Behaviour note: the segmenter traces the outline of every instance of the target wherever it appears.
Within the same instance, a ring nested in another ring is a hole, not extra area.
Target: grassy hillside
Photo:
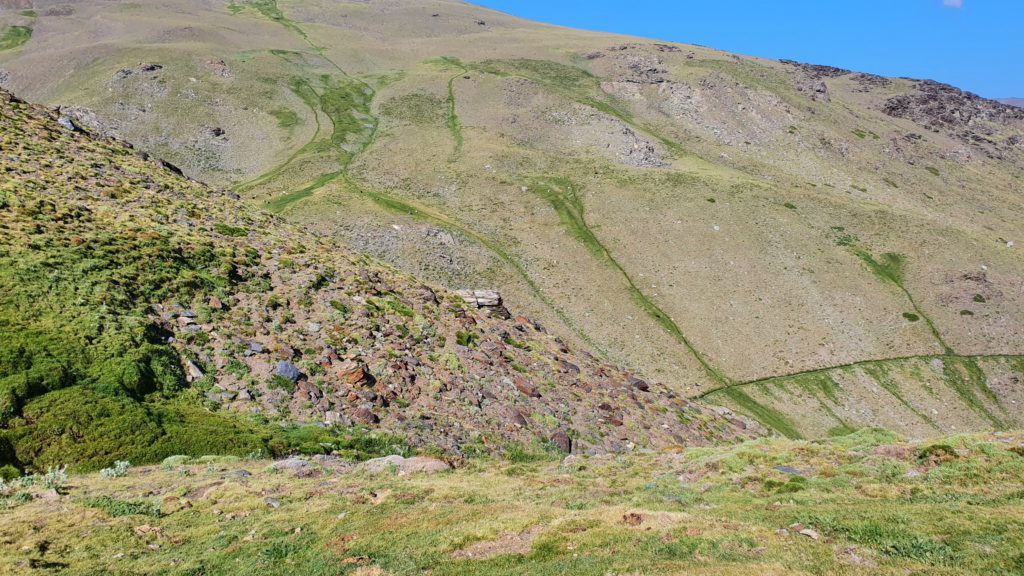
[[[6,573],[266,574],[270,573],[388,575],[419,574],[659,574],[1012,575],[1024,571],[1024,504],[1019,478],[1024,468],[1024,438],[1017,434],[954,437],[909,444],[887,431],[867,430],[823,442],[759,440],[721,448],[695,448],[675,453],[520,461],[473,460],[459,470],[426,475],[330,459],[309,462],[172,458],[160,466],[128,469],[123,477],[75,476],[63,483],[60,495],[37,483],[11,482],[0,488],[1,569]]]
[[[1024,173],[1024,112],[932,82],[885,78],[832,68],[749,58],[703,48],[548,27],[450,0],[347,2],[261,0],[150,5],[79,2],[72,7],[41,2],[30,19],[14,9],[0,14],[3,25],[33,28],[31,40],[0,55],[7,85],[34,99],[69,106],[65,112],[99,132],[117,134],[182,167],[188,175],[232,188],[244,198],[401,268],[453,288],[499,288],[508,301],[562,337],[690,397],[704,396],[784,423],[783,430],[816,436],[834,428],[883,425],[916,435],[1018,425],[1024,324],[1019,228],[1024,212],[1019,190]],[[798,383],[824,375],[835,384],[837,400],[820,403]],[[790,383],[774,399],[763,392],[765,382]],[[890,392],[921,387],[923,377],[932,393]]]
[[[722,441],[757,433],[756,427],[684,400],[660,383],[650,383],[567,346],[529,317],[512,317],[504,307],[480,310],[454,295],[440,291],[238,201],[237,196],[207,188],[115,140],[100,139],[61,124],[66,118],[3,93],[0,102],[0,216],[0,466],[39,470],[62,464],[94,470],[116,459],[150,462],[175,454],[264,454],[344,452],[357,456],[418,451],[460,457],[485,453],[603,452]]]

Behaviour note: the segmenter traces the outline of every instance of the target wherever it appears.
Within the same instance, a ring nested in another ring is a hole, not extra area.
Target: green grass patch
[[[216,223],[214,228],[219,234],[230,237],[244,237],[248,236],[248,231],[246,228],[233,226],[221,223]]]
[[[129,516],[148,516],[152,518],[159,518],[162,516],[159,503],[151,502],[115,499],[109,496],[104,495],[96,497],[86,498],[80,502],[87,507],[103,510],[108,515],[114,518]]]
[[[290,128],[296,126],[299,122],[299,116],[295,111],[287,108],[278,108],[269,112],[269,114],[275,118],[280,128]]]
[[[746,393],[738,386],[730,386],[715,392],[715,394],[721,393],[734,403],[742,410],[765,426],[778,432],[791,439],[799,439],[803,436],[798,432],[794,423],[789,417],[771,407],[757,401]]]
[[[23,26],[9,26],[0,37],[0,52],[12,50],[21,46],[28,42],[32,36],[33,30],[31,27]]]

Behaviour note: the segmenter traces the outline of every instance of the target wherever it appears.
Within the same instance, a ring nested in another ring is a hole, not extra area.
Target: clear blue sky
[[[565,26],[697,44],[738,53],[771,58],[785,58],[886,75],[936,79],[988,97],[1024,97],[1024,0],[628,0],[470,0],[474,3],[522,17]]]

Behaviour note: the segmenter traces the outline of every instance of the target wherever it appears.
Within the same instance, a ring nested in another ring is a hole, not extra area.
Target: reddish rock
[[[650,390],[649,384],[645,381],[641,379],[637,378],[633,376],[629,376],[628,381],[630,385],[639,390],[646,392]]]
[[[375,424],[379,422],[379,418],[367,407],[362,406],[353,411],[352,416],[355,420],[368,424]]]
[[[572,440],[564,429],[558,429],[551,435],[550,440],[552,444],[562,452],[567,454],[572,452]]]
[[[342,382],[350,386],[357,387],[371,387],[376,381],[363,365],[350,361],[346,361],[339,366],[338,371],[339,376]]]
[[[520,376],[516,376],[513,380],[513,383],[519,392],[529,397],[536,398],[542,397],[537,387]]]

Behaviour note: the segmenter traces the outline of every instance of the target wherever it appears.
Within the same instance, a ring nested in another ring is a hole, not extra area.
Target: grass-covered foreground
[[[471,460],[452,472],[401,475],[394,469],[373,473],[340,461],[311,462],[307,469],[275,469],[269,461],[171,458],[162,465],[69,478],[57,495],[43,481],[7,481],[0,511],[0,572],[82,574],[743,574],[1020,574],[1024,569],[1024,434],[961,436],[911,445],[884,431],[863,430],[848,436],[817,442],[765,439],[722,448],[689,449],[682,452],[524,462]]]

